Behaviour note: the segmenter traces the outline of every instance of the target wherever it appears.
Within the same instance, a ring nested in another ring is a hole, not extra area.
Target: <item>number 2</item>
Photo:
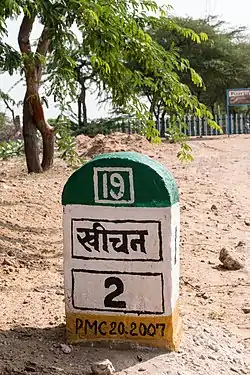
[[[122,281],[122,280],[117,277],[110,277],[106,279],[104,283],[105,288],[110,288],[110,286],[115,285],[117,289],[107,295],[104,300],[104,305],[105,307],[120,308],[126,308],[126,302],[124,301],[114,301],[113,299],[118,296],[122,294],[124,291],[124,285]]]

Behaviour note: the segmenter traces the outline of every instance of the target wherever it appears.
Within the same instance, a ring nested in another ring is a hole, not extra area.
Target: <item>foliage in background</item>
[[[6,141],[0,142],[0,158],[5,160],[12,157],[19,156],[24,154],[24,144],[23,140],[14,140],[10,141]]]
[[[135,133],[142,134],[145,127],[144,123],[140,122],[135,116],[127,115],[120,115],[112,117],[103,118],[92,120],[90,121],[81,128],[76,130],[73,135],[84,134],[93,137],[98,134],[102,134],[106,135],[110,134],[114,132],[120,132]],[[76,123],[75,126],[76,128]]]
[[[70,128],[71,124],[69,120],[63,116],[59,116],[57,119],[53,119],[49,120],[50,124],[54,126],[54,130],[56,135],[56,150],[58,151],[59,157],[66,161],[69,166],[73,168],[78,168],[85,161],[79,157],[76,150],[76,140],[72,133]],[[20,156],[24,154],[24,143],[22,139],[15,139],[11,140],[7,140],[0,142],[0,159],[5,160],[16,156]],[[0,135],[1,133],[1,127],[4,129],[8,128],[8,124],[6,120],[10,121],[7,116],[0,113]],[[42,140],[40,136],[39,141],[39,145],[42,146]]]
[[[77,69],[82,61],[86,61],[85,78],[92,74],[97,86],[98,94],[110,99],[113,106],[124,110],[127,114],[134,113],[139,122],[145,123],[145,136],[152,141],[159,141],[158,133],[153,125],[152,113],[141,97],[141,88],[157,94],[165,111],[176,116],[179,120],[187,113],[208,118],[210,126],[217,126],[212,120],[212,116],[205,106],[201,104],[181,79],[181,73],[186,71],[194,85],[202,86],[202,80],[190,65],[189,61],[180,54],[174,44],[170,49],[166,50],[150,36],[148,30],[156,30],[163,29],[199,44],[208,39],[204,31],[197,34],[190,29],[178,25],[175,20],[168,17],[167,8],[159,7],[154,0],[67,0],[32,0],[28,1],[18,0],[2,0],[0,11],[0,72],[18,72],[25,75],[26,85],[26,95],[24,101],[24,120],[23,124],[27,166],[29,172],[41,172],[50,168],[53,164],[54,132],[48,125],[44,116],[41,99],[39,95],[39,88],[45,84],[47,96],[53,95],[55,101],[65,108],[70,107],[72,102],[77,100],[79,79],[77,79]],[[7,35],[6,21],[12,18],[17,19],[20,14],[22,18],[18,39],[21,54],[4,42]],[[41,22],[42,30],[39,40],[31,44],[30,37],[35,21]],[[39,150],[35,135],[38,130],[42,134],[44,145],[42,163],[39,158]]]
[[[181,27],[193,29],[198,34],[203,31],[208,35],[208,39],[203,42],[198,44],[192,40],[185,38],[174,30],[170,31],[164,28],[153,29],[151,32],[152,37],[167,51],[171,51],[174,45],[180,55],[189,60],[191,66],[201,77],[203,81],[204,85],[195,85],[190,76],[185,70],[181,74],[181,80],[188,85],[193,95],[197,97],[199,101],[205,104],[211,111],[213,115],[220,114],[220,110],[225,112],[226,96],[226,89],[231,88],[242,88],[250,86],[250,67],[249,63],[250,57],[250,42],[249,38],[246,34],[246,29],[241,27],[240,28],[228,29],[224,22],[215,17],[210,16],[203,19],[194,19],[189,17],[172,19]],[[159,101],[152,103],[156,112],[157,112]],[[165,109],[161,109],[162,114]]]
[[[56,149],[59,153],[59,157],[66,161],[69,166],[73,168],[78,168],[84,161],[78,156],[76,148],[76,139],[72,134],[70,121],[64,116],[60,116],[56,119],[50,119],[49,122],[54,128],[56,140]]]
[[[11,140],[15,136],[16,132],[16,128],[14,123],[13,122],[5,113],[1,112],[0,113],[0,142]]]

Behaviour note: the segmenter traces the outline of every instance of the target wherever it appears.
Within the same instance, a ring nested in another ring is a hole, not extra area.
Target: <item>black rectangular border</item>
[[[134,313],[140,315],[144,314],[147,315],[163,315],[165,312],[164,286],[164,283],[163,274],[159,272],[154,273],[154,272],[132,272],[110,271],[100,271],[92,270],[74,269],[75,268],[71,269],[72,287],[71,291],[72,301],[72,305],[74,309],[84,311],[90,311],[113,312],[120,312],[125,314],[128,313]],[[109,309],[77,307],[75,304],[74,298],[75,282],[74,274],[79,272],[86,273],[95,274],[118,275],[128,275],[149,276],[149,277],[156,276],[160,276],[161,278],[162,294],[161,292],[162,306],[162,311],[160,312],[145,311],[133,310]]]
[[[136,261],[145,262],[160,262],[163,260],[162,247],[162,230],[161,221],[155,220],[115,220],[99,219],[77,218],[71,218],[71,255],[72,259],[94,260],[116,261],[123,261],[132,262]],[[156,223],[158,224],[158,228],[159,250],[159,258],[157,259],[134,259],[122,258],[118,259],[114,258],[106,258],[94,257],[80,256],[74,255],[73,246],[73,222],[75,221],[82,221],[101,222],[122,223]]]

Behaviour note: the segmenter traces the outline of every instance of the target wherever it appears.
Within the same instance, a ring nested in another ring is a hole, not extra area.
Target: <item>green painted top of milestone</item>
[[[116,152],[114,153],[102,154],[95,157],[89,161],[73,173],[65,185],[62,196],[62,205],[69,205],[77,204],[81,205],[91,205],[121,207],[169,207],[178,202],[179,200],[178,188],[175,180],[170,172],[160,163],[142,154],[134,152]]]

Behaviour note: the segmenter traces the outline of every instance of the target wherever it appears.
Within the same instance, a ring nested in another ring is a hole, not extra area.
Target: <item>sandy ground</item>
[[[109,358],[121,374],[151,373],[160,374],[159,369],[165,369],[164,374],[250,374],[247,351],[250,341],[250,313],[246,313],[250,307],[250,249],[250,214],[249,210],[250,192],[250,136],[238,136],[237,137],[191,141],[195,161],[188,165],[181,165],[175,157],[179,146],[165,143],[158,146],[152,146],[142,141],[137,149],[160,161],[171,170],[179,185],[181,201],[181,308],[185,329],[182,347],[179,353],[165,354],[148,351],[123,351],[75,346],[70,354],[64,354],[60,346],[65,340],[62,252],[62,208],[60,202],[63,186],[72,172],[62,161],[56,160],[53,170],[41,175],[27,175],[23,158],[0,162],[0,279],[1,283],[0,338],[0,374],[53,374],[82,375],[89,371],[92,361]],[[224,247],[246,264],[245,268],[237,271],[227,271],[222,268],[218,259],[220,250]],[[135,149],[131,144],[136,140],[126,141],[122,147],[113,139],[104,150]],[[125,370],[134,365],[133,370]],[[159,370],[149,370],[153,366]]]

